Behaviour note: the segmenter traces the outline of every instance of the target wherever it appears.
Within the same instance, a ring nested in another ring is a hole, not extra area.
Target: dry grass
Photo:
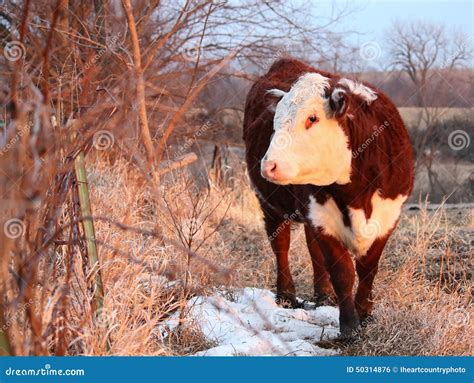
[[[407,213],[386,250],[380,273],[377,278],[376,291],[375,322],[369,324],[363,332],[361,341],[347,348],[344,353],[351,355],[473,355],[472,320],[474,312],[472,305],[472,248],[471,241],[473,226],[473,211],[455,211],[449,212],[441,208],[432,213],[422,210],[418,213]]]
[[[425,129],[427,124],[422,120],[423,114],[423,108],[417,107],[399,107],[398,109],[404,121],[407,126],[417,126],[418,128]],[[447,120],[455,118],[469,119],[472,114],[472,108],[452,107],[445,107],[441,108],[428,108],[428,111],[433,114],[439,114],[441,120]]]
[[[91,277],[81,255],[75,251],[70,268],[65,244],[56,248],[55,264],[48,283],[36,286],[34,300],[47,296],[44,313],[36,312],[45,327],[55,329],[44,336],[48,347],[54,354],[59,338],[64,342],[66,355],[189,355],[214,346],[188,318],[184,310],[190,297],[210,293],[217,288],[231,292],[246,286],[274,289],[276,264],[266,237],[257,201],[244,176],[230,179],[231,187],[198,187],[195,175],[187,176],[181,172],[169,174],[162,184],[164,203],[159,206],[137,171],[126,161],[117,159],[113,162],[102,154],[96,156],[92,151],[87,164],[96,230],[104,289],[104,308],[96,315],[91,307],[93,292],[88,286]],[[341,349],[347,355],[472,355],[472,246],[473,216],[471,211],[441,209],[435,212],[422,211],[405,213],[385,252],[375,286],[375,321],[362,331],[360,341]],[[310,300],[312,296],[312,268],[301,227],[295,227],[290,255],[293,274],[299,297]],[[6,311],[13,340],[20,345],[17,349],[18,354],[30,354],[33,345],[17,341],[25,337],[23,327],[26,308],[12,307]],[[160,325],[163,319],[176,312],[182,312],[180,327],[167,330]],[[163,235],[182,246],[152,235],[158,228]],[[66,297],[65,310],[58,312],[58,303]],[[198,258],[191,258],[182,248],[197,252]],[[40,269],[49,270],[48,260],[42,260]],[[66,283],[69,268],[71,272],[70,283]],[[63,288],[69,285],[70,291],[65,295]]]
[[[192,261],[189,267],[185,255],[171,246],[164,245],[157,239],[120,229],[107,222],[97,221],[97,238],[102,244],[100,253],[105,289],[105,307],[98,325],[80,318],[90,317],[83,312],[72,313],[70,326],[77,338],[68,349],[71,354],[164,355],[188,355],[213,346],[184,315],[182,327],[161,334],[157,329],[160,321],[172,312],[181,309],[190,296],[209,293],[216,287],[224,285],[234,288],[253,286],[273,289],[275,262],[264,234],[261,217],[255,197],[244,181],[235,181],[233,190],[212,189],[206,200],[208,214],[195,235],[193,248],[199,247],[198,253],[208,261],[232,269],[231,278],[228,282],[200,262]],[[344,353],[354,355],[472,355],[471,328],[471,262],[469,234],[472,230],[471,211],[451,218],[444,209],[430,214],[423,210],[418,213],[407,213],[387,249],[376,284],[376,320],[364,330],[360,341],[344,349]],[[160,223],[168,234],[180,240],[172,221],[188,222],[187,209],[180,209],[180,217],[173,216],[177,211],[159,211],[124,162],[118,161],[112,166],[100,159],[89,166],[94,215],[106,216],[134,227],[149,229]],[[296,228],[291,252],[292,269],[300,298],[310,299],[312,294],[310,262],[301,228]],[[189,205],[189,194],[183,192],[183,177],[178,177],[167,192],[180,208]],[[107,351],[106,342],[109,334],[112,347]],[[82,300],[76,307],[87,307]],[[188,289],[184,288],[188,275]]]

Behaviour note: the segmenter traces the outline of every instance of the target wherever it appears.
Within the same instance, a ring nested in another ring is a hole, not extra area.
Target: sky
[[[354,0],[350,1],[342,0],[311,0],[307,2],[313,6],[311,13],[316,17],[320,15],[327,18],[331,13],[332,6],[343,7],[348,3],[357,10],[343,19],[335,28],[339,31],[354,31],[358,33],[350,35],[349,42],[361,47],[364,43],[375,42],[384,48],[384,38],[387,30],[394,21],[402,21],[407,22],[419,20],[444,24],[448,30],[454,29],[463,31],[466,35],[471,36],[471,45],[474,34],[474,9],[472,0],[456,0],[452,1],[446,0],[399,0],[395,1],[389,0]]]
[[[453,27],[462,29],[466,33],[472,36],[474,32],[474,9],[472,0],[453,1],[439,0],[430,1],[426,0],[400,0],[396,1],[384,0],[353,0],[348,3],[359,9],[341,22],[340,28],[352,29],[365,34],[364,37],[375,40],[382,38],[385,31],[393,21],[398,20],[404,21],[419,20],[419,19],[438,23],[444,23],[448,28]],[[319,1],[313,0],[309,1],[315,6],[315,12],[320,12],[323,14],[329,14],[333,3],[336,6],[342,6],[347,3],[345,0],[340,0],[331,1],[327,0]]]

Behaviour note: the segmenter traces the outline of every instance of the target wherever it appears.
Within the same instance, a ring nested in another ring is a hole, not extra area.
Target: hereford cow
[[[414,169],[412,150],[407,132],[395,105],[381,92],[372,86],[315,69],[294,59],[281,59],[274,63],[267,74],[258,79],[247,96],[244,123],[244,135],[248,171],[263,211],[267,233],[277,260],[277,302],[297,305],[288,259],[292,222],[303,223],[314,272],[314,291],[316,301],[321,304],[335,291],[339,306],[341,338],[350,337],[361,321],[370,317],[372,306],[372,288],[380,257],[386,243],[398,221],[403,204],[412,190]],[[356,271],[359,279],[357,292],[353,298],[353,288]],[[355,256],[355,268],[351,257]]]

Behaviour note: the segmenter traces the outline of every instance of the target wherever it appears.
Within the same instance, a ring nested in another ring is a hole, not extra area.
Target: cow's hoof
[[[348,342],[350,343],[358,339],[360,335],[360,323],[359,318],[355,317],[353,318],[348,319],[350,320],[340,322],[340,332],[339,339],[343,342]]]
[[[335,297],[331,295],[323,293],[319,293],[315,295],[314,300],[316,307],[325,306],[336,306],[337,304]]]
[[[350,329],[349,328],[341,330],[340,335],[334,340],[337,342],[342,345],[351,345],[355,343],[360,340],[361,336],[359,329],[360,328],[356,328]]]
[[[278,305],[284,308],[293,309],[299,308],[303,307],[303,304],[298,302],[296,298],[283,295],[277,295],[275,301]]]

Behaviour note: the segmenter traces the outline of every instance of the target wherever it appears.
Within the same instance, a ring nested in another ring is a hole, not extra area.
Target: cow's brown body
[[[356,150],[368,140],[373,132],[374,127],[388,122],[389,127],[361,152],[354,156],[351,163],[352,169],[350,183],[343,185],[334,183],[326,186],[306,185],[278,185],[262,178],[260,165],[270,143],[273,132],[274,111],[271,106],[273,102],[268,90],[275,88],[287,91],[306,72],[319,73],[335,82],[339,80],[339,76],[317,70],[293,59],[281,59],[273,64],[268,73],[257,80],[248,94],[245,111],[244,126],[244,138],[246,146],[246,159],[250,178],[255,188],[264,214],[267,233],[277,258],[277,298],[296,305],[294,286],[288,262],[291,226],[287,219],[305,224],[305,232],[314,270],[314,288],[316,299],[321,302],[335,290],[340,309],[340,326],[342,336],[349,336],[358,325],[360,320],[370,316],[372,307],[372,286],[381,254],[391,232],[381,238],[377,238],[364,256],[356,257],[355,268],[351,254],[343,243],[311,224],[308,219],[308,203],[311,195],[319,203],[323,203],[329,198],[333,198],[342,214],[346,227],[351,225],[348,207],[364,210],[368,218],[371,214],[371,196],[378,190],[383,198],[395,198],[399,194],[407,195],[411,192],[413,181],[413,165],[412,150],[407,132],[395,106],[384,94],[372,87],[377,93],[377,99],[369,105],[355,95],[350,95],[352,108],[350,117],[344,116],[338,120],[348,137],[351,150]],[[360,280],[355,298],[352,293],[356,272]]]

